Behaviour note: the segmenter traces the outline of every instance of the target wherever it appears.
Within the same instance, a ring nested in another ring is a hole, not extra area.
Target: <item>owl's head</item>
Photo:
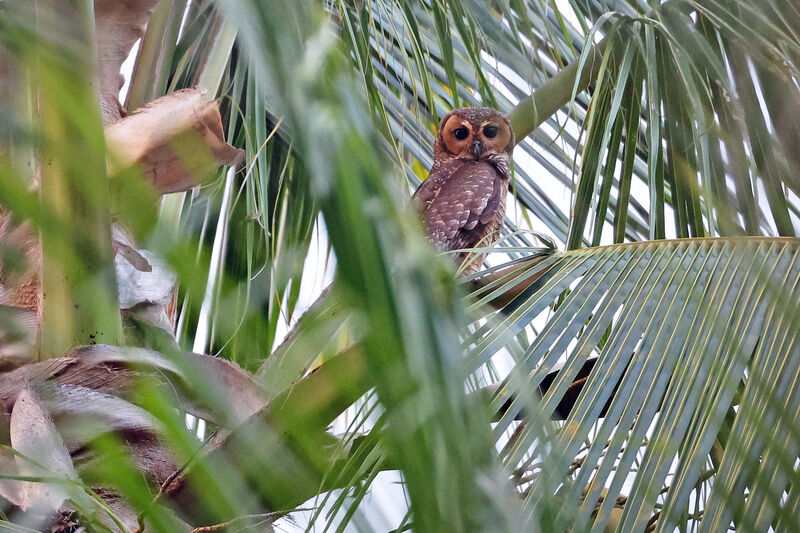
[[[443,117],[440,123],[436,142],[434,146],[434,159],[486,159],[499,156],[504,157],[510,157],[515,144],[513,131],[506,115],[492,108],[480,107],[468,107],[455,109]]]

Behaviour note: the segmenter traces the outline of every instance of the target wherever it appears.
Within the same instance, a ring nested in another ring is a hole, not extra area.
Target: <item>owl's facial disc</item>
[[[497,156],[511,156],[514,144],[514,137],[508,120],[503,114],[489,108],[459,108],[445,116],[440,124],[439,139],[439,146],[447,153],[457,158],[480,160]]]

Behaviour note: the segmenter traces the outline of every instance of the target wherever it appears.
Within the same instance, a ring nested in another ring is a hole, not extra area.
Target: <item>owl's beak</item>
[[[473,149],[475,154],[476,160],[479,160],[483,149],[482,143],[478,140],[473,141]]]

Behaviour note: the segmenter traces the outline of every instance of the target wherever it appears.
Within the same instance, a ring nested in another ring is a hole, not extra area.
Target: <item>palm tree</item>
[[[800,529],[798,332],[798,191],[800,128],[793,119],[800,107],[800,11],[792,3],[718,0],[506,2],[171,0],[130,2],[38,1],[0,3],[3,151],[0,190],[4,312],[0,317],[3,465],[3,525],[11,529],[198,531],[289,529],[292,515],[316,529],[572,531],[792,531]],[[409,192],[427,173],[436,118],[453,106],[487,104],[509,112],[517,138],[512,209],[484,272],[457,280],[449,262],[431,252],[404,206]],[[117,97],[119,65],[141,35],[124,109],[145,110],[124,118]],[[381,525],[369,498],[393,480],[402,482],[388,506],[405,518]],[[318,296],[307,289],[335,258],[335,281]]]

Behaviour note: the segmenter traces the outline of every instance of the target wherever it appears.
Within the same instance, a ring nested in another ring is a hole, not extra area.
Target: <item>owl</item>
[[[427,229],[428,240],[443,251],[449,251],[488,247],[497,239],[505,214],[505,200],[509,184],[512,151],[515,144],[513,131],[507,117],[497,110],[483,107],[456,108],[442,118],[434,146],[434,162],[428,177],[419,187],[412,197],[412,202],[420,212]],[[480,268],[485,254],[464,251],[456,254],[459,265],[463,266],[462,275],[475,274]]]

